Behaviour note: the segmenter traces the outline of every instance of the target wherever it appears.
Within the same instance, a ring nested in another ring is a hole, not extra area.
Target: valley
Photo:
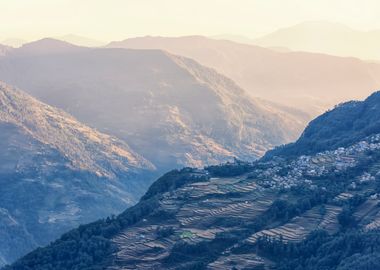
[[[207,167],[203,169],[187,168],[170,171],[153,183],[137,205],[128,209],[117,217],[100,220],[63,235],[61,239],[43,249],[31,253],[6,269],[50,269],[46,262],[55,269],[74,269],[78,266],[105,269],[232,269],[292,269],[294,262],[299,265],[301,258],[306,269],[347,269],[346,264],[360,265],[363,256],[374,256],[371,263],[375,263],[379,250],[378,243],[357,258],[353,249],[348,250],[336,261],[321,260],[311,266],[307,256],[321,250],[300,249],[312,242],[338,244],[339,239],[353,236],[362,239],[371,236],[378,237],[379,214],[380,134],[373,130],[372,134],[363,134],[354,141],[333,150],[326,150],[312,154],[285,157],[287,148],[282,148],[282,155],[266,158],[250,163],[240,161]],[[369,106],[379,99],[379,92],[353,107],[351,103],[344,104],[311,122],[308,130],[314,130],[314,125],[327,119],[330,124],[345,116],[340,113],[344,109],[362,111],[358,121],[365,121],[366,114],[360,107],[370,111],[379,108]],[[103,245],[100,258],[92,251],[85,251],[88,245]],[[68,254],[65,259],[52,260],[61,251]],[[292,147],[302,147],[305,139],[301,137]],[[325,134],[324,140],[334,139],[335,134]],[[303,253],[292,260],[295,252]],[[77,250],[73,254],[69,246]],[[82,252],[87,253],[85,257],[81,256]]]
[[[0,270],[375,270],[380,268],[380,49],[380,2],[374,0],[350,1],[237,0],[233,1],[207,0],[82,1],[68,0],[4,0],[0,5]]]
[[[116,214],[137,202],[156,175],[154,166],[131,149],[126,143],[111,136],[103,134],[79,122],[67,113],[42,103],[19,90],[0,82],[0,183],[1,187],[0,202],[0,224],[1,230],[0,257],[4,264],[10,263],[34,249],[56,239],[64,232],[81,224],[89,222],[110,214]]]

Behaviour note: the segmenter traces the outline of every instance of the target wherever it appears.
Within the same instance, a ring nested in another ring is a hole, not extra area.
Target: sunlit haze
[[[216,35],[231,34],[245,36],[251,38],[271,32],[279,28],[293,25],[304,21],[319,20],[341,23],[358,30],[372,30],[380,28],[380,2],[376,0],[322,0],[316,1],[294,0],[194,0],[190,1],[180,0],[57,0],[1,0],[0,5],[0,39],[18,38],[28,40],[33,40],[48,36],[60,36],[68,34],[76,34],[103,41],[118,40],[134,36],[153,35],[171,36],[192,35]]]

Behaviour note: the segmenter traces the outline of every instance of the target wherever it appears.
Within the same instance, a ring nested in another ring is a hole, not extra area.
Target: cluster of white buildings
[[[313,187],[313,178],[320,177],[328,173],[339,172],[347,169],[356,166],[361,155],[362,154],[368,151],[380,150],[380,134],[377,134],[349,147],[345,148],[341,147],[332,151],[325,151],[312,156],[301,156],[293,161],[288,165],[284,164],[283,160],[271,160],[269,169],[257,170],[254,173],[260,184],[266,188],[289,189],[289,188],[303,184]],[[367,172],[361,176],[353,184],[355,185],[375,180],[374,176]]]

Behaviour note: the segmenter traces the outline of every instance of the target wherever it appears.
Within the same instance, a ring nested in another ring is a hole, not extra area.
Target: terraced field
[[[206,182],[199,182],[187,185],[178,189],[174,192],[163,194],[159,210],[170,214],[171,219],[158,222],[148,218],[125,230],[112,240],[120,250],[116,255],[117,265],[123,265],[123,269],[153,269],[157,267],[157,262],[167,257],[176,242],[181,241],[191,244],[196,244],[205,241],[212,241],[218,233],[234,230],[235,226],[225,226],[225,221],[237,219],[249,221],[257,217],[268,209],[275,199],[275,194],[270,190],[266,190],[251,181],[247,180],[245,176],[235,178],[213,178]],[[161,236],[158,231],[167,228],[172,232],[168,235]],[[226,199],[222,196],[236,194]],[[223,224],[218,223],[223,220]],[[256,261],[252,260],[252,264]]]
[[[174,243],[170,238],[162,239],[157,238],[156,234],[158,226],[154,225],[148,226],[138,226],[129,228],[119,235],[114,240],[116,244],[118,244],[120,250],[117,254],[117,261],[120,265],[124,265],[122,269],[154,269],[155,261],[156,261],[165,257],[169,254],[168,251],[170,250]]]
[[[341,210],[341,208],[336,206],[330,205],[325,205],[322,210],[321,206],[315,207],[303,214],[292,219],[287,223],[281,226],[277,227],[271,229],[263,230],[254,234],[245,241],[253,245],[261,237],[267,237],[280,240],[282,239],[285,242],[299,242],[306,238],[312,231],[319,229],[323,229],[327,231],[332,234],[336,232],[339,228],[337,217]]]
[[[240,269],[253,269],[261,267],[264,267],[264,269],[272,269],[273,263],[253,253],[247,254],[233,254],[226,256],[220,256],[217,260],[212,263],[208,265],[207,269],[212,270],[231,270],[234,266]]]
[[[111,228],[117,230],[108,240],[111,247],[107,261],[107,268],[112,270],[133,269],[240,269],[275,269],[277,263],[275,256],[266,256],[265,249],[276,243],[270,240],[280,240],[282,245],[298,246],[316,231],[324,230],[328,238],[346,227],[355,226],[362,231],[369,231],[380,228],[380,179],[377,174],[380,156],[380,150],[377,157],[374,148],[368,144],[361,142],[345,149],[320,153],[314,156],[303,156],[292,160],[278,159],[253,163],[232,163],[202,170],[187,168],[170,172],[157,180],[138,204],[118,220],[107,221],[116,223]],[[219,177],[224,173],[237,176]]]
[[[149,189],[138,204],[128,209],[117,217],[103,220],[81,227],[69,233],[56,242],[25,257],[7,270],[52,269],[75,270],[79,264],[85,269],[110,269],[114,270],[131,269],[229,269],[266,269],[276,269],[280,264],[282,269],[318,269],[365,269],[377,269],[380,262],[380,224],[380,134],[373,134],[368,137],[368,133],[379,130],[373,123],[379,123],[377,114],[370,110],[367,116],[371,116],[371,128],[362,130],[348,130],[355,135],[352,140],[347,137],[347,132],[337,129],[333,133],[324,124],[336,110],[339,116],[330,128],[341,127],[360,127],[362,122],[352,125],[351,121],[347,121],[344,106],[355,111],[353,120],[357,120],[357,115],[363,115],[363,109],[379,109],[380,96],[379,92],[374,102],[362,109],[358,101],[341,105],[320,119],[314,121],[297,143],[279,148],[280,153],[285,150],[289,154],[282,156],[267,156],[256,162],[251,163],[239,161],[200,169],[186,168],[169,172],[158,179]],[[316,139],[309,141],[316,130],[316,138],[325,137],[320,145]],[[341,134],[336,138],[329,138],[336,133]],[[295,156],[301,150],[304,155]],[[343,139],[344,145],[337,141]],[[73,246],[78,249],[71,252]]]
[[[380,200],[376,198],[370,198],[367,200],[357,208],[353,215],[353,216],[359,223],[362,226],[367,230],[371,230],[376,229],[380,226],[380,211],[379,206]]]
[[[115,256],[116,264],[123,267],[118,269],[180,269],[188,267],[192,269],[193,248],[217,249],[219,255],[214,258],[204,258],[200,261],[208,261],[200,269],[253,269],[257,267],[264,269],[272,269],[275,263],[255,252],[259,239],[277,239],[285,243],[300,243],[317,230],[323,230],[332,235],[340,230],[339,216],[347,205],[357,197],[368,198],[352,208],[352,216],[364,230],[372,230],[380,227],[379,195],[377,195],[373,179],[374,172],[378,172],[379,163],[367,163],[366,167],[348,180],[344,187],[338,188],[336,193],[331,193],[328,201],[320,202],[305,208],[297,208],[297,214],[288,218],[286,215],[279,219],[270,214],[275,203],[281,200],[291,204],[299,204],[299,192],[312,194],[317,188],[321,194],[326,193],[325,184],[329,184],[328,175],[351,170],[367,157],[365,150],[368,145],[361,143],[348,148],[325,152],[310,157],[304,156],[285,164],[282,160],[263,163],[249,172],[233,177],[212,177],[205,171],[207,181],[193,181],[175,189],[171,189],[160,195],[159,208],[155,210],[166,218],[149,216],[123,231],[113,239],[119,250]],[[223,241],[213,246],[223,235],[228,235],[227,239],[235,239],[229,244],[224,246]],[[187,259],[177,257],[178,252]],[[202,257],[201,253],[193,256],[197,258]],[[198,172],[198,178],[203,173]]]
[[[149,216],[123,231],[113,238],[113,242],[117,245],[119,251],[115,255],[115,263],[120,267],[111,269],[176,269],[189,267],[190,256],[185,262],[173,264],[172,260],[176,260],[173,250],[177,250],[180,242],[186,249],[218,240],[218,235],[229,234],[233,235],[235,231],[240,231],[239,237],[234,244],[225,246],[219,250],[220,256],[207,262],[207,269],[230,269],[235,266],[239,269],[253,269],[258,266],[264,269],[272,269],[275,265],[271,261],[249,250],[245,252],[235,252],[240,247],[250,246],[254,247],[258,239],[265,238],[281,240],[285,243],[298,243],[304,240],[313,232],[317,230],[324,230],[331,235],[339,231],[340,227],[338,216],[342,212],[343,206],[356,196],[364,196],[368,193],[374,194],[373,188],[368,184],[362,188],[354,190],[347,189],[331,197],[330,202],[316,205],[310,209],[284,222],[273,222],[256,231],[252,229],[252,225],[273,206],[274,202],[281,198],[289,202],[293,201],[291,193],[282,191],[274,186],[266,187],[261,184],[260,177],[281,181],[280,169],[268,166],[266,170],[261,170],[259,178],[255,178],[255,173],[249,173],[234,177],[209,178],[205,181],[197,181],[186,184],[174,190],[170,190],[162,194],[156,212],[161,213],[165,218]],[[380,212],[378,208],[380,201],[376,194],[354,209],[353,217],[365,231],[380,227]],[[344,154],[339,159],[338,165],[331,166],[331,158],[320,156],[310,159],[311,167],[318,166],[337,168],[341,170],[346,170],[359,162]],[[316,186],[301,173],[297,175],[298,179],[306,179],[301,181],[296,178],[292,180],[304,185],[312,190]],[[300,165],[306,176],[312,170],[308,167]],[[355,180],[359,185],[363,176],[358,175]],[[320,172],[327,174],[332,170],[328,169]],[[289,174],[294,175],[294,171],[290,170]],[[341,166],[341,162],[347,163]]]

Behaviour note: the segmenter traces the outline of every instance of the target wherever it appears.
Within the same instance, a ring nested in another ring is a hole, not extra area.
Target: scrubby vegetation
[[[198,182],[207,180],[209,178],[206,174],[192,173],[197,170],[190,168],[185,168],[181,170],[173,170],[165,174],[152,184],[146,193],[142,198],[142,200],[146,200],[158,194],[161,194],[165,192],[179,188],[185,184],[190,183],[196,181]]]
[[[380,92],[376,92],[369,97],[363,102],[353,101],[339,105],[332,110],[322,115],[311,122],[297,142],[292,144],[285,145],[267,153],[266,158],[277,156],[294,156],[299,155],[314,154],[322,151],[335,149],[339,147],[344,147],[373,134],[380,133],[380,108],[378,105],[380,102]]]
[[[303,242],[296,244],[286,244],[278,240],[263,238],[258,241],[257,248],[261,251],[259,252],[276,260],[279,270],[367,270],[378,269],[380,262],[380,231],[364,232],[356,230],[351,230],[332,236],[323,231],[317,231],[313,233]]]
[[[116,247],[110,240],[114,235],[118,233],[123,229],[141,220],[146,216],[150,214],[152,218],[156,217],[162,219],[166,217],[167,213],[158,212],[158,198],[155,196],[172,189],[175,189],[187,183],[206,180],[209,176],[201,174],[193,174],[194,170],[190,168],[172,171],[159,178],[150,188],[142,199],[140,203],[128,209],[117,217],[111,217],[86,225],[81,226],[65,234],[58,240],[44,248],[40,248],[27,255],[11,266],[5,267],[4,270],[33,270],[37,269],[56,270],[71,270],[103,269],[103,266],[109,264],[110,255],[116,251]],[[171,228],[159,228],[156,233],[161,237],[167,236],[173,233]]]
[[[126,226],[133,224],[142,219],[142,217],[154,211],[158,205],[156,199],[150,199],[130,208],[118,217],[112,217],[105,219],[86,225],[80,227],[65,234],[58,240],[44,248],[39,248],[24,257],[11,266],[3,268],[6,270],[10,269],[19,270],[33,270],[37,269],[52,270],[66,270],[70,269],[75,270],[92,270],[103,269],[109,262],[110,255],[117,249],[109,239]]]
[[[251,163],[245,162],[235,159],[235,162],[231,163],[232,162],[225,163],[227,164],[219,165],[209,166],[205,168],[212,176],[219,177],[230,177],[240,175],[250,171],[253,167]]]

